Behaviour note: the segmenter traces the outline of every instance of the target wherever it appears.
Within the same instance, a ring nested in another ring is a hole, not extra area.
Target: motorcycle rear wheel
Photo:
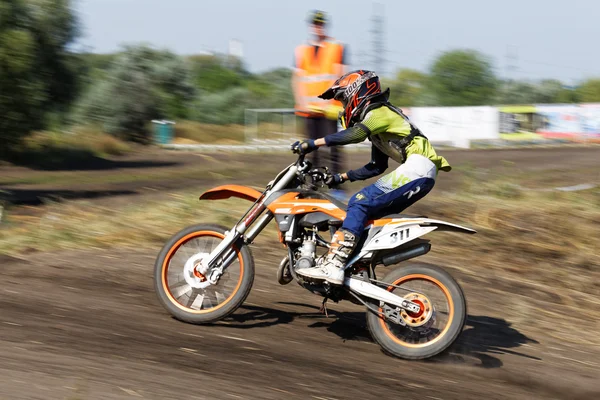
[[[373,338],[386,353],[400,358],[413,360],[430,358],[446,350],[458,337],[462,331],[466,320],[467,310],[466,300],[461,288],[451,275],[441,268],[429,264],[414,263],[393,270],[386,275],[382,281],[396,286],[388,286],[387,290],[393,293],[416,302],[421,306],[422,311],[418,315],[405,312],[401,313],[401,318],[406,322],[405,326],[389,321],[377,314],[367,310],[367,325]],[[380,314],[384,310],[379,308]]]
[[[157,257],[154,268],[154,277],[155,289],[159,300],[166,310],[179,320],[196,324],[206,324],[218,321],[233,313],[244,302],[251,290],[254,278],[254,261],[249,248],[245,245],[234,249],[237,257],[225,271],[215,286],[211,285],[203,289],[196,289],[187,284],[183,276],[183,268],[188,258],[200,252],[210,253],[221,241],[225,237],[226,227],[212,224],[200,224],[185,228],[173,236],[164,246]]]

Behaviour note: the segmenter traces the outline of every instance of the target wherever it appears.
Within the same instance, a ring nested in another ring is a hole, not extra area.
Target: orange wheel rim
[[[412,274],[400,278],[393,282],[392,285],[399,286],[399,285],[408,281],[420,279],[425,280],[432,283],[442,290],[448,303],[448,320],[441,333],[432,340],[424,343],[411,343],[402,340],[392,333],[385,319],[380,317],[379,322],[387,336],[400,345],[411,348],[420,348],[432,345],[446,335],[451,325],[454,315],[454,304],[449,291],[440,281],[430,276],[422,274]],[[394,288],[394,286],[389,286],[387,290],[391,292]],[[382,308],[379,308],[379,312],[383,313]]]
[[[172,304],[189,313],[198,314],[202,314],[212,312],[217,310],[229,303],[238,291],[241,285],[244,274],[244,265],[243,258],[240,251],[236,248],[233,249],[237,252],[237,257],[240,264],[240,275],[237,283],[231,294],[222,302],[215,306],[208,309],[198,310],[187,307],[178,302],[171,292],[167,282],[167,274],[170,262],[173,256],[181,246],[193,239],[204,236],[216,237],[220,239],[224,239],[225,235],[212,231],[198,231],[189,234],[177,241],[169,250],[163,262],[161,274],[162,285],[165,292]]]

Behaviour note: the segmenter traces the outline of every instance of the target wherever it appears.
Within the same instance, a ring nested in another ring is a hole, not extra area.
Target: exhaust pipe
[[[385,266],[396,264],[400,262],[420,256],[425,254],[429,252],[431,248],[431,244],[427,243],[423,243],[406,249],[402,249],[399,251],[392,254],[385,255],[381,258],[381,262]]]

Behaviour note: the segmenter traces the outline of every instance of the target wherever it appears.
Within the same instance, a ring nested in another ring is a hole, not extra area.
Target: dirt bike
[[[191,226],[174,235],[162,248],[155,263],[155,286],[160,302],[176,319],[197,324],[214,323],[228,316],[241,306],[249,294],[254,280],[254,262],[249,246],[274,218],[279,232],[279,240],[287,249],[287,254],[278,265],[277,280],[282,286],[295,280],[301,286],[323,297],[323,307],[328,299],[335,301],[347,300],[366,307],[368,328],[374,340],[389,354],[406,359],[422,359],[431,357],[447,349],[461,333],[466,319],[466,301],[460,285],[442,268],[428,264],[412,263],[392,270],[380,281],[376,275],[376,267],[393,265],[428,253],[431,247],[430,242],[420,237],[433,231],[451,231],[473,234],[475,230],[422,216],[392,214],[368,222],[356,248],[345,268],[345,279],[342,286],[331,285],[325,281],[310,281],[296,274],[296,269],[313,266],[322,259],[330,243],[321,236],[328,231],[331,236],[344,221],[346,204],[317,189],[324,187],[329,175],[327,168],[315,168],[300,155],[296,162],[285,168],[266,187],[262,193],[250,187],[231,185],[218,186],[200,195],[200,200],[216,200],[234,197],[251,201],[252,205],[231,229],[210,223]]]

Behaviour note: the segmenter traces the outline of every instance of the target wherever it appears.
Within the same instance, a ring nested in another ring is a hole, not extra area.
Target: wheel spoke
[[[192,304],[188,304],[188,307],[193,308],[191,309],[201,310],[204,302],[205,295],[200,293],[194,292],[190,299],[190,301],[193,297],[195,299],[190,303]]]
[[[171,265],[177,268],[183,268],[187,260],[187,258],[183,252],[178,252],[172,257],[171,261]]]
[[[197,251],[199,253],[203,252],[202,249],[201,242],[199,238],[195,238],[194,240]]]
[[[183,250],[183,251],[185,254],[185,258],[187,259],[191,257],[190,254],[187,249],[186,246],[181,246]]]
[[[222,239],[212,235],[203,235],[201,236],[192,238],[188,241],[181,244],[171,257],[167,265],[166,277],[169,291],[177,303],[186,308],[201,312],[205,312],[216,307],[220,304],[227,302],[234,292],[236,285],[239,281],[242,270],[242,265],[239,259],[235,259],[220,279],[219,283],[215,286],[210,285],[205,289],[197,289],[192,287],[186,282],[184,274],[184,268],[187,261],[195,255],[203,253],[209,253],[213,251],[214,247],[220,243]]]
[[[205,299],[207,304],[207,308],[212,308],[214,307],[213,303],[208,295],[207,297],[206,295]]]
[[[209,241],[207,241],[205,249],[205,251],[209,253],[212,252],[213,248],[214,238],[210,238]]]
[[[174,285],[170,287],[170,290],[173,296],[177,299],[186,294],[192,290],[192,287],[184,280],[178,282]]]
[[[218,305],[226,300],[226,297],[219,291],[215,291],[215,295]]]

